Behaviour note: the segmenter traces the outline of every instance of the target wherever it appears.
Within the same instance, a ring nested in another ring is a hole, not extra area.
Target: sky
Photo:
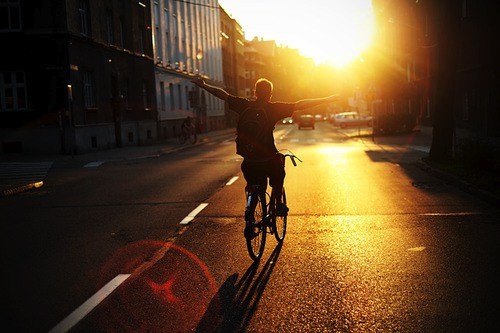
[[[373,20],[371,0],[310,0],[304,1],[282,0],[219,0],[219,4],[225,9],[228,14],[239,22],[245,32],[246,39],[251,40],[254,36],[262,37],[266,40],[275,40],[278,44],[298,49],[305,56],[313,58],[318,63],[327,63],[337,66],[341,66],[356,59],[360,52],[369,46],[373,32]]]

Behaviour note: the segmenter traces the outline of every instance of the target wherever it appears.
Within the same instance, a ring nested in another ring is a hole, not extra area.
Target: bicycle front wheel
[[[256,222],[253,228],[253,233],[250,237],[246,237],[246,243],[248,252],[250,257],[255,261],[259,260],[262,256],[265,247],[266,237],[266,224],[264,223],[264,219],[267,214],[266,198],[266,194],[264,193],[262,194],[257,194],[258,199],[254,214]]]
[[[287,214],[284,216],[277,216],[273,213],[273,220],[272,224],[273,230],[274,228],[273,233],[276,239],[279,243],[283,242],[284,238],[285,238],[287,222]],[[285,190],[283,187],[282,194],[282,203],[286,205],[286,197]],[[276,205],[277,201],[275,198],[273,203],[274,207],[274,213],[276,210]]]
[[[178,138],[180,144],[184,144],[186,142],[187,138],[185,134],[183,133],[182,132]]]

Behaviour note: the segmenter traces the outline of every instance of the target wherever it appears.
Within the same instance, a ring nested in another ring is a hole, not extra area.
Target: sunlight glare
[[[241,24],[247,40],[252,40],[254,36],[261,37],[267,40],[275,40],[280,45],[296,48],[305,56],[313,59],[317,64],[324,63],[340,67],[357,59],[362,51],[368,48],[371,44],[374,27],[373,9],[370,0],[353,0],[349,1],[337,0],[311,0],[305,3],[292,3],[287,0],[219,0],[220,5]]]

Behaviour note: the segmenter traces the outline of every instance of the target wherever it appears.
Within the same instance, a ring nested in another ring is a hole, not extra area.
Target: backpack
[[[257,107],[249,107],[241,113],[237,124],[236,149],[236,153],[245,158],[252,159],[257,159],[269,156],[269,151],[272,146],[269,141],[269,121],[265,109]]]

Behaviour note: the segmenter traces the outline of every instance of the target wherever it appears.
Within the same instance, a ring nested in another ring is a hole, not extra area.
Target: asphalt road
[[[52,166],[41,189],[5,197],[0,203],[4,228],[2,245],[8,325],[20,331],[65,331],[70,328],[75,332],[320,332],[490,332],[499,326],[498,287],[494,280],[498,273],[500,235],[498,209],[419,168],[416,162],[424,154],[419,147],[378,145],[368,140],[350,140],[327,124],[320,123],[315,130],[298,130],[293,126],[280,126],[275,134],[279,147],[290,149],[304,161],[295,168],[288,161],[286,187],[290,211],[287,235],[282,247],[270,236],[261,263],[253,263],[246,252],[243,235],[244,184],[232,140],[223,140],[153,158],[104,164],[90,169],[61,164]]]

